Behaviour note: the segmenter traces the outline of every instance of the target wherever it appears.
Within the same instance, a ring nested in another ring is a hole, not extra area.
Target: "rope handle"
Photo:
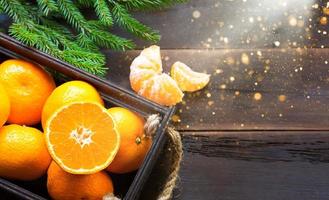
[[[153,114],[149,116],[148,116],[144,126],[145,134],[146,136],[150,137],[154,137],[155,134],[157,129],[158,128],[160,124],[161,118],[158,114]]]
[[[183,156],[183,147],[180,134],[173,127],[169,127],[166,129],[166,133],[168,134],[171,146],[170,151],[174,159],[172,160],[174,161],[170,167],[169,171],[170,171],[169,175],[163,188],[162,191],[157,198],[157,200],[167,200],[171,199],[173,191],[176,185],[176,182],[179,176],[180,163],[181,163]],[[145,134],[148,137],[154,137],[155,134],[157,129],[160,124],[161,118],[158,114],[153,114],[149,116],[148,115],[146,122],[144,126]],[[103,197],[103,200],[122,200],[111,193],[109,193]]]

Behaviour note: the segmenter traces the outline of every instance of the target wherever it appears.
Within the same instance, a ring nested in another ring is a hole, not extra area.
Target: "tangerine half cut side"
[[[104,169],[111,163],[118,151],[120,144],[120,136],[117,131],[113,120],[111,116],[103,106],[97,103],[87,102],[76,102],[64,106],[55,112],[49,119],[46,124],[45,134],[47,146],[50,154],[56,163],[65,171],[74,174],[90,174],[95,173]]]

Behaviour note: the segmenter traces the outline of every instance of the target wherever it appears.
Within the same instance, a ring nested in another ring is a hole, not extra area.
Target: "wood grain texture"
[[[133,14],[138,20],[161,32],[162,37],[159,43],[163,48],[170,49],[190,49],[201,48],[205,49],[218,48],[270,48],[277,47],[276,42],[280,43],[279,47],[283,48],[292,47],[314,47],[329,46],[329,40],[327,36],[329,30],[328,26],[319,24],[319,17],[323,16],[321,6],[326,5],[326,1],[312,0],[294,0],[284,1],[262,0],[191,0],[186,3],[177,5],[166,10],[147,12],[137,12]],[[123,30],[115,26],[111,28],[111,31],[123,37],[130,38],[135,40],[139,49],[152,44],[149,42],[140,40]],[[6,30],[9,24],[8,19],[0,15],[0,29]],[[82,10],[86,18],[94,17],[94,13],[87,10]]]
[[[256,130],[328,130],[329,112],[329,90],[328,49],[257,49],[253,50],[235,49],[231,50],[163,50],[162,54],[164,62],[164,71],[169,72],[171,64],[178,60],[190,65],[195,70],[208,73],[212,75],[210,84],[202,91],[186,95],[183,103],[178,105],[178,113],[181,121],[175,124],[179,130]],[[109,62],[109,68],[108,79],[130,89],[128,80],[130,62],[140,51],[131,51],[125,54],[106,52]]]
[[[193,132],[186,133],[183,139],[185,148],[185,155],[183,165],[182,165],[180,186],[175,194],[175,199],[184,199],[195,200],[200,199],[209,200],[222,199],[220,200],[242,199],[265,200],[263,199],[280,200],[296,199],[305,200],[319,200],[328,199],[329,193],[328,189],[329,181],[329,175],[327,172],[329,168],[329,132],[307,132],[303,131],[297,132],[286,132],[274,131],[272,132],[220,132],[212,133],[206,132],[202,134],[196,133],[200,136],[193,136]]]
[[[329,199],[328,187],[329,183],[329,74],[328,65],[329,25],[319,25],[319,18],[324,15],[321,7],[326,1],[300,0],[279,1],[267,0],[190,0],[189,2],[166,10],[134,14],[139,20],[160,31],[162,38],[159,44],[163,49],[164,70],[168,72],[172,63],[179,60],[189,65],[195,70],[210,73],[212,77],[209,86],[200,92],[186,95],[183,103],[178,106],[179,123],[174,124],[182,132],[185,152],[181,173],[181,179],[173,199],[203,200],[289,200],[293,199],[304,200],[324,200]],[[123,53],[103,51],[107,55],[109,71],[107,79],[129,89],[128,77],[131,60],[141,51],[130,51]],[[160,191],[167,174],[166,170],[172,159],[163,152],[142,194],[142,199],[155,199],[156,194]],[[0,16],[0,28],[7,29],[9,23],[5,17]],[[135,38],[114,26],[113,32],[125,37]],[[141,49],[151,43],[136,39],[137,49]],[[325,49],[304,49],[312,47]],[[0,199],[4,198],[1,191]]]
[[[191,0],[188,2],[162,11],[148,12],[144,13],[138,12],[134,15],[138,19],[151,27],[158,29],[162,36],[159,44],[164,48],[168,49],[176,48],[180,49],[185,48],[193,49],[198,48],[271,48],[276,47],[276,42],[280,43],[279,47],[321,47],[321,45],[328,46],[329,42],[327,35],[322,32],[328,30],[328,26],[319,24],[319,18],[322,14],[321,5],[325,5],[325,1],[301,0],[278,1],[268,0],[249,0],[245,1],[241,0]],[[115,27],[114,32],[126,37],[132,38],[134,37]],[[137,40],[137,45],[139,49],[150,44],[148,42]],[[313,7],[316,3],[318,7]]]

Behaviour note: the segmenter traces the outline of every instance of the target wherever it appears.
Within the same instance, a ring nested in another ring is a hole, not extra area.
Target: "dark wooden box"
[[[151,114],[159,114],[161,117],[161,123],[158,128],[152,146],[145,159],[140,169],[136,172],[123,175],[111,175],[116,191],[115,195],[127,199],[137,199],[139,196],[143,187],[149,176],[154,165],[158,158],[167,138],[165,133],[165,129],[176,107],[163,107],[144,99],[133,93],[115,84],[78,69],[68,64],[39,51],[24,45],[10,37],[4,34],[0,33],[0,62],[10,58],[17,58],[30,61],[60,73],[71,79],[86,81],[94,86],[101,94],[104,101],[109,106],[119,106],[131,109],[145,117]],[[49,199],[46,186],[46,176],[36,181],[25,182],[19,181],[12,181],[0,178],[0,199],[24,199],[28,200],[37,199]]]

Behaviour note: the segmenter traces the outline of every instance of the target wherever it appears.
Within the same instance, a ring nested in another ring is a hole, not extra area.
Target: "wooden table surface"
[[[322,10],[327,5],[327,1],[313,0],[191,0],[189,2],[161,11],[134,14],[137,18],[156,29],[162,34],[161,46],[165,72],[169,72],[171,64],[178,60],[190,65],[193,69],[211,74],[210,84],[202,91],[185,95],[183,103],[179,104],[174,120],[175,127],[182,134],[184,146],[184,157],[180,174],[180,180],[174,194],[174,200],[243,200],[247,199],[256,200],[322,200],[329,199],[329,36],[329,24],[319,23],[320,18],[329,14],[329,9]],[[130,89],[128,81],[130,62],[141,50],[134,50],[127,53],[104,51],[108,59],[109,72],[107,79]],[[162,154],[140,199],[151,199],[159,190],[164,177],[164,170],[170,160],[166,154]],[[137,39],[138,49],[142,49],[151,44]],[[131,38],[131,36],[114,27],[114,32]]]
[[[160,31],[162,35],[161,45],[165,71],[169,72],[171,64],[178,60],[190,65],[193,69],[211,74],[211,81],[208,87],[199,92],[186,95],[183,102],[179,105],[174,124],[183,136],[184,148],[184,158],[180,175],[180,180],[173,199],[235,200],[246,199],[259,200],[308,199],[329,199],[329,52],[327,48],[329,44],[329,25],[320,25],[319,17],[326,16],[322,8],[327,5],[325,1],[303,0],[193,0],[187,3],[164,11],[136,14],[137,18]],[[120,53],[107,51],[109,67],[108,79],[130,89],[127,81],[131,60],[141,51],[135,50],[127,53]],[[166,154],[162,157],[152,174],[142,199],[146,199],[157,189],[162,178],[160,169],[165,167]],[[151,44],[138,40],[138,50]],[[130,37],[119,30],[114,31]]]

